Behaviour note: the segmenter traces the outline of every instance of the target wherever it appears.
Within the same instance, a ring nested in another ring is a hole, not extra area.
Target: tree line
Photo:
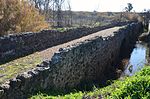
[[[116,21],[136,20],[138,20],[138,18],[142,18],[135,12],[131,12],[133,8],[133,5],[130,3],[127,4],[127,7],[124,8],[124,11],[121,12],[116,14],[111,12],[105,12],[109,14],[105,15],[104,13],[100,13],[95,10],[92,12],[73,12],[71,8],[70,0],[0,0],[0,35],[1,35],[12,33],[33,31],[34,32],[39,31],[43,29],[49,29],[53,27],[70,27],[78,25],[80,26],[87,25],[92,26],[97,25],[101,25],[103,21],[103,23],[104,23]]]
[[[62,27],[63,15],[64,15],[62,10],[63,6],[66,11],[67,9],[67,12],[65,16],[65,20],[67,25],[70,26],[71,26],[72,22],[72,13],[71,9],[70,2],[69,0],[29,0],[29,1],[31,4],[32,5],[39,10],[39,12],[43,14],[44,15],[45,15],[47,22],[51,22],[53,26]]]

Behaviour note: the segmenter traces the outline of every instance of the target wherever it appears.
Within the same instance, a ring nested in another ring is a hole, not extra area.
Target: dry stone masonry
[[[29,93],[43,89],[53,88],[54,89],[61,89],[74,88],[86,82],[101,82],[109,72],[115,68],[114,64],[118,59],[121,46],[122,47],[126,48],[127,47],[134,41],[136,40],[139,35],[142,31],[142,24],[140,23],[132,23],[122,28],[108,36],[107,37],[97,36],[90,38],[82,42],[78,42],[77,44],[71,45],[65,48],[60,48],[58,52],[56,52],[50,60],[44,61],[39,65],[35,68],[17,76],[17,77],[1,85],[0,90],[0,99],[26,99]],[[28,37],[29,36],[25,34],[24,38],[20,38],[20,42],[25,43],[25,45],[32,41],[32,38]],[[16,47],[18,50],[23,49],[26,51],[31,50],[26,46],[21,48]],[[51,42],[55,39],[49,39],[50,41],[40,41],[43,42]],[[33,33],[29,34],[34,36],[33,37],[37,35],[43,35],[41,34],[31,34]],[[38,45],[35,44],[35,46],[40,46],[42,47],[42,43]],[[28,43],[24,42],[26,37]],[[57,36],[53,34],[50,35],[52,35],[56,37],[57,39]],[[19,46],[17,45],[14,44],[14,46]],[[13,40],[15,40],[15,36]],[[10,40],[9,38],[7,42]],[[43,37],[45,36],[40,36]]]
[[[110,24],[105,26],[101,26],[92,28],[85,28],[87,27],[82,28],[72,29],[62,32],[57,31],[53,30],[44,30],[40,32],[36,33],[28,32],[29,33],[24,33],[17,35],[11,35],[0,37],[0,64],[4,63],[13,59],[33,53],[37,51],[39,51],[47,48],[50,47],[67,42],[81,37],[98,31],[113,27],[117,25],[121,25],[128,24],[125,22],[120,23]]]

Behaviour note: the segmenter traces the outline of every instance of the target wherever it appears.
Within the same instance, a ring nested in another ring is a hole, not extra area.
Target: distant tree
[[[150,19],[150,9],[144,9],[144,12],[143,16],[145,23],[145,24],[149,24],[148,23]]]
[[[36,8],[40,10],[38,11],[42,11],[42,7],[44,7],[45,10],[44,4],[46,3],[46,0],[27,0]]]
[[[72,19],[73,15],[70,3],[70,0],[68,0],[67,3],[67,10],[64,12],[67,14],[63,14],[65,23],[65,26],[70,26],[68,27],[72,26]]]
[[[39,10],[40,14],[43,14],[46,18],[46,20],[49,20],[50,17],[52,17],[52,11],[53,1],[55,0],[28,0],[30,4]]]
[[[62,6],[65,0],[54,0],[56,13],[57,21],[57,27],[62,27],[62,16],[63,18],[62,11]]]
[[[69,8],[68,15],[69,13],[71,18],[72,13],[70,9],[71,9],[71,7],[69,3],[70,3],[69,0],[67,0],[69,1],[65,3],[65,1],[68,1],[66,0],[28,0],[31,4],[32,5],[39,10],[40,13],[45,16],[47,21],[51,21],[53,22],[53,26],[62,27],[63,25],[63,15],[64,17],[63,13],[62,8],[66,3],[68,3]]]
[[[127,3],[127,7],[125,7],[126,12],[130,12],[133,8],[132,4],[131,3]]]

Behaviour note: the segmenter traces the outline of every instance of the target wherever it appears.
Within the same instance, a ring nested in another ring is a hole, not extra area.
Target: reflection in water
[[[143,68],[144,66],[147,62],[146,55],[147,47],[146,43],[141,42],[137,42],[134,49],[133,50],[131,54],[131,55],[130,59],[123,59],[124,62],[125,60],[125,65],[124,63],[125,69],[123,73],[122,76],[126,75],[131,76],[136,72]]]

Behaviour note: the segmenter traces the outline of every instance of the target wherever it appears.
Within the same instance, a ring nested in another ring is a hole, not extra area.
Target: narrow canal
[[[121,61],[123,65],[123,71],[121,75],[122,76],[131,76],[136,73],[136,72],[141,70],[148,62],[147,63],[148,54],[149,50],[148,45],[147,43],[141,41],[137,41],[133,50],[131,53],[130,57],[128,58],[121,59],[123,60]]]

